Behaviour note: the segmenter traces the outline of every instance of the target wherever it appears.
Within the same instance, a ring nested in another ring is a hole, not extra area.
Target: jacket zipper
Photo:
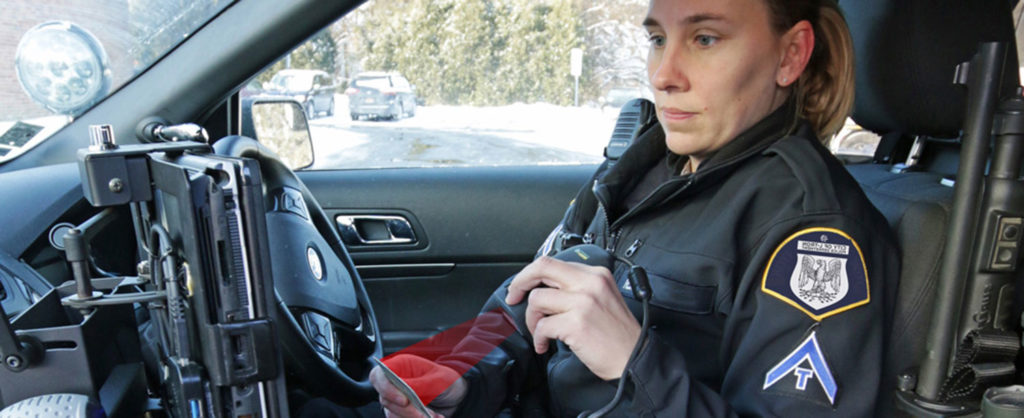
[[[606,236],[605,243],[605,250],[610,252],[614,254],[615,243],[618,233],[618,231],[611,229],[610,219],[608,215],[607,210],[604,206],[603,202],[599,199],[598,203],[604,216],[605,224],[606,225],[605,232]]]
[[[606,243],[606,250],[614,254],[615,252],[616,242],[620,232],[619,230],[615,230],[610,233],[608,241]]]
[[[618,238],[621,234],[621,228],[618,227],[624,219],[637,212],[665,185],[661,185],[654,191],[650,193],[639,203],[631,210],[619,217],[614,226],[610,221],[607,209],[601,196],[597,191],[599,183],[596,179],[592,187],[592,192],[598,197],[597,201],[604,217],[606,227],[605,230],[606,237],[605,244],[605,250],[614,254]],[[627,250],[626,258],[632,256],[642,244],[642,240],[635,240]],[[687,189],[694,181],[692,174],[682,186],[673,196]]]
[[[636,239],[627,249],[624,253],[624,257],[628,258],[632,257],[636,252],[643,244],[643,241],[640,239]]]
[[[614,254],[614,242],[616,233],[611,228],[611,224],[607,209],[604,202],[603,196],[598,191],[599,182],[595,179],[592,188],[592,192],[597,198],[599,208],[602,213],[605,223],[605,250]]]

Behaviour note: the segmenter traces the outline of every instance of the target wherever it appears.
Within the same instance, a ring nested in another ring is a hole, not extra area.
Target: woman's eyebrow
[[[648,27],[658,27],[661,25],[655,19],[649,16],[644,19],[644,20],[641,25],[641,26]]]
[[[679,21],[679,26],[694,24],[709,21],[728,21],[723,15],[711,13],[700,13],[698,14],[691,15]],[[649,16],[643,21],[642,26],[647,27],[651,27],[662,26],[657,20]]]
[[[682,21],[683,24],[694,24],[709,21],[724,21],[728,20],[723,15],[710,13],[702,13],[689,16]]]

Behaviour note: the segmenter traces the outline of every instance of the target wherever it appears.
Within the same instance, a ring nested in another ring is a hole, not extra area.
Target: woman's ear
[[[813,51],[815,41],[813,27],[808,21],[802,20],[789,29],[781,38],[782,46],[782,57],[776,81],[781,87],[786,87],[796,82],[805,69]]]

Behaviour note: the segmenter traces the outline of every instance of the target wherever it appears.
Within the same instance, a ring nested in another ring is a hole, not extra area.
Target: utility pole
[[[579,105],[579,78],[582,72],[583,51],[579,48],[572,48],[570,56],[570,74],[575,78],[574,104],[577,108]]]

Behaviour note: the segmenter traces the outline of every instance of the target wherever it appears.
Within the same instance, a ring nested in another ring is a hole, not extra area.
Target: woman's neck
[[[700,163],[700,161],[697,157],[690,155],[687,160],[687,163],[683,165],[680,175],[684,175],[692,173],[696,171]]]

